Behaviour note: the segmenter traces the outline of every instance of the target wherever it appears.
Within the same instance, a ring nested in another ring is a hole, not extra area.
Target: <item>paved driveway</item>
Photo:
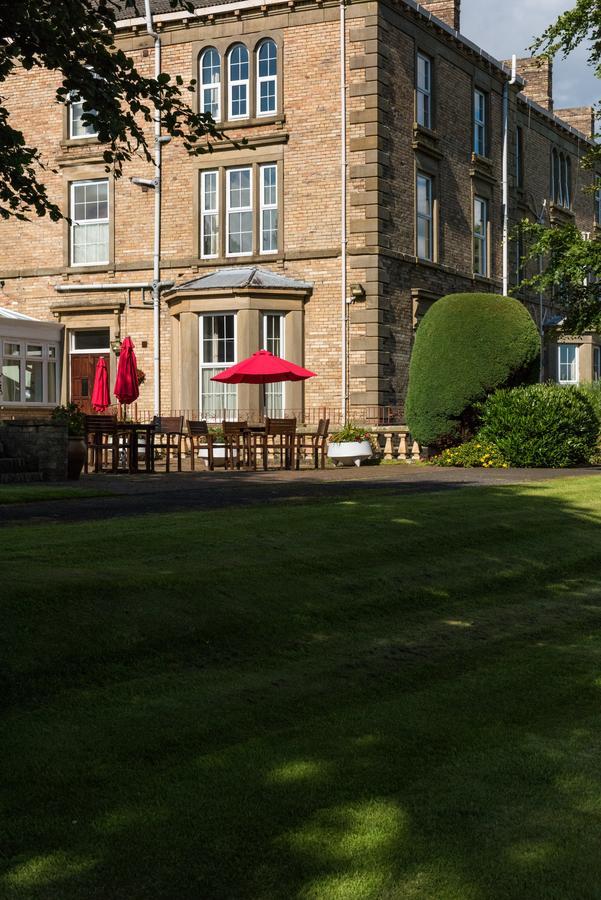
[[[381,465],[347,469],[255,472],[206,472],[127,476],[83,475],[79,483],[82,487],[111,491],[113,496],[0,505],[0,525],[5,524],[56,521],[78,521],[184,510],[195,510],[271,502],[292,502],[303,499],[345,498],[357,493],[382,490],[404,493],[416,493],[450,490],[466,486],[500,486],[596,474],[601,488],[601,468],[562,470],[519,469],[513,470],[447,469],[417,465]]]

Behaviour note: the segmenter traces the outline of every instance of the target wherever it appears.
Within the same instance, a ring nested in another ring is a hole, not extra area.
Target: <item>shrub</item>
[[[534,322],[523,305],[517,300],[490,294],[455,294],[438,300],[426,314],[417,331],[410,365],[408,393],[406,407],[407,423],[414,438],[423,445],[443,445],[472,434],[475,429],[474,406],[497,388],[532,382],[538,373],[539,337]]]
[[[430,461],[432,465],[447,467],[457,467],[508,468],[508,464],[497,447],[491,443],[476,438],[457,447],[444,449],[441,454]]]
[[[329,443],[360,442],[366,440],[370,441],[371,437],[370,432],[364,428],[350,421],[338,431],[329,436]]]
[[[482,406],[482,427],[478,437],[494,443],[510,465],[521,467],[566,467],[588,462],[595,450],[598,438],[599,426],[591,403],[584,392],[575,387],[565,387],[553,384],[545,384],[499,391],[489,397]]]
[[[599,432],[601,435],[601,382],[596,382],[592,383],[586,383],[579,386],[580,391],[588,398],[594,410],[599,426]]]

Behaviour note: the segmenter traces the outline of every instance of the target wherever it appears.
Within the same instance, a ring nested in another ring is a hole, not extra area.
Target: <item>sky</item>
[[[461,0],[461,31],[466,36],[498,59],[507,59],[515,52],[518,57],[529,55],[528,47],[558,15],[573,5],[569,0]],[[554,67],[554,97],[556,109],[598,103],[601,98],[601,81],[595,77],[591,67],[587,66],[587,51],[582,46],[565,60],[556,59]]]

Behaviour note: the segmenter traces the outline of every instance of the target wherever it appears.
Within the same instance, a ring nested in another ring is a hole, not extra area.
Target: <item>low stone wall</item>
[[[47,481],[67,480],[67,450],[68,442],[66,425],[59,424],[43,419],[29,419],[27,420],[0,420],[0,440],[6,456],[23,458],[31,471],[39,471]]]

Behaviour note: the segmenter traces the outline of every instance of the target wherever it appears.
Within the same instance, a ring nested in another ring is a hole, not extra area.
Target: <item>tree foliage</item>
[[[474,407],[496,388],[531,381],[537,377],[540,342],[533,320],[523,305],[517,300],[490,294],[471,293],[450,295],[437,301],[424,317],[417,331],[410,366],[406,411],[407,423],[414,438],[421,444],[431,446],[454,442],[469,435],[475,423]]]
[[[58,220],[62,215],[60,208],[50,199],[42,177],[48,164],[42,153],[14,123],[13,109],[19,100],[12,92],[10,77],[21,67],[26,70],[41,68],[57,73],[60,80],[55,96],[57,103],[65,105],[74,94],[83,101],[84,123],[95,125],[106,165],[119,178],[124,163],[137,153],[151,160],[151,149],[148,144],[148,126],[156,109],[160,107],[164,131],[181,140],[189,153],[203,153],[207,145],[199,143],[202,136],[219,137],[215,124],[209,114],[194,112],[187,99],[195,90],[195,81],[185,82],[182,77],[162,73],[158,79],[147,77],[139,72],[132,58],[115,46],[116,16],[118,10],[129,9],[133,18],[144,14],[144,4],[137,0],[14,0],[0,3],[0,217],[27,219],[32,213]],[[171,7],[190,8],[186,0],[169,0]]]
[[[601,277],[601,249],[599,240],[585,240],[578,229],[572,224],[547,228],[542,225],[525,222],[519,227],[528,239],[528,249],[524,261],[539,259],[544,260],[544,272],[525,281],[523,285],[541,291],[559,291],[565,315],[561,328],[565,333],[581,334],[587,331],[601,331],[601,289],[596,280]],[[574,6],[559,16],[536,41],[531,49],[550,59],[559,54],[565,57],[585,41],[590,42],[589,63],[594,69],[597,77],[601,78],[601,3],[597,0],[576,0]],[[581,164],[597,173],[594,182],[587,190],[592,192],[601,188],[599,173],[601,165],[601,144],[597,143],[590,147]]]

